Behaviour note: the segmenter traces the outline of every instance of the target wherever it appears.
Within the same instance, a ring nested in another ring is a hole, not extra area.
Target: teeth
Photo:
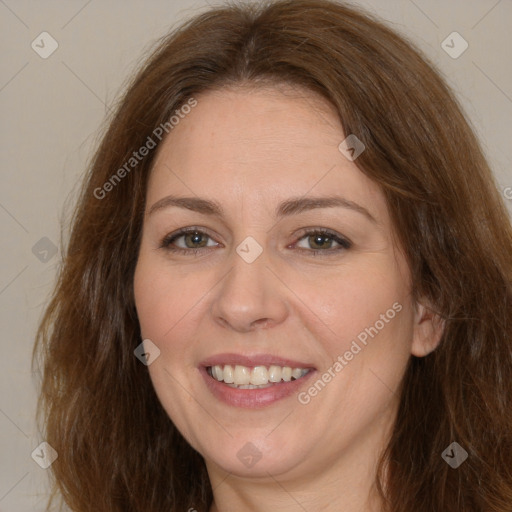
[[[292,371],[291,376],[292,378],[297,379],[301,377],[302,375],[302,370],[298,368],[294,368]]]
[[[229,384],[229,386],[234,388],[241,389],[259,389],[266,388],[272,386],[272,384],[260,385],[255,385],[251,384],[247,385],[242,385],[238,386],[234,384]]]
[[[282,378],[282,368],[278,366],[270,366],[268,374],[270,383],[271,382],[280,382]]]
[[[233,367],[230,365],[225,365],[223,371],[223,379],[225,383],[234,383],[234,376]]]
[[[212,374],[215,379],[220,381],[223,380],[223,369],[221,366],[217,365],[212,368]]]
[[[254,385],[259,385],[268,384],[268,372],[265,366],[258,366],[253,368],[252,373],[251,371],[250,383]]]
[[[282,379],[286,382],[287,382],[291,381],[292,373],[292,368],[288,367],[283,367],[282,372]]]
[[[234,375],[234,384],[239,385],[245,385],[250,384],[251,375],[251,371],[248,367],[237,365],[235,366]]]
[[[274,384],[282,381],[287,382],[301,378],[310,371],[306,369],[276,366],[272,365],[268,368],[264,366],[256,366],[252,368],[241,365],[231,366],[233,365],[217,365],[208,368],[208,373],[216,380],[237,388],[244,389],[252,389],[268,387]]]

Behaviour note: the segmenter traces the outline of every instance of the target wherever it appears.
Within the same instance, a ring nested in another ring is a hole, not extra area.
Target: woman
[[[88,173],[56,290],[40,328],[36,349],[45,359],[40,408],[45,425],[45,440],[60,454],[52,466],[57,492],[74,511],[292,511],[510,511],[512,502],[512,350],[511,341],[512,227],[477,141],[451,92],[424,58],[404,40],[378,22],[352,8],[322,0],[282,1],[261,5],[217,8],[197,17],[166,38],[133,81],[120,104]]]

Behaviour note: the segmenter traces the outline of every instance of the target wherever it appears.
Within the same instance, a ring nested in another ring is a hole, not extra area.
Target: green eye
[[[352,243],[337,233],[329,230],[321,229],[316,229],[305,232],[294,245],[301,251],[314,255],[324,254],[327,255],[351,248]],[[206,250],[220,245],[213,240],[207,233],[195,227],[191,227],[179,231],[164,238],[161,243],[160,247],[170,251],[185,254],[196,254],[201,250]]]
[[[342,237],[336,233],[326,230],[316,230],[307,232],[300,238],[296,245],[302,250],[308,250],[313,253],[328,252],[336,252],[344,249],[348,249],[352,246],[351,242]]]
[[[191,248],[192,249],[200,247],[205,247],[207,244],[207,240],[208,236],[203,233],[197,231],[192,233],[188,233],[178,238],[184,238],[184,242],[187,248]]]
[[[330,249],[334,241],[333,239],[325,235],[308,235],[308,243],[312,249]]]
[[[182,229],[179,232],[169,235],[162,240],[160,247],[172,251],[187,253],[194,252],[200,249],[205,249],[219,245],[212,240],[210,236],[203,231],[196,228]]]

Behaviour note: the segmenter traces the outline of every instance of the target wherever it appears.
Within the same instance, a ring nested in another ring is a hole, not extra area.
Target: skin
[[[337,149],[345,136],[337,116],[329,104],[312,93],[284,87],[240,87],[207,92],[197,97],[198,104],[173,130],[160,147],[148,186],[142,241],[134,281],[136,303],[143,339],[149,339],[160,349],[160,356],[148,367],[154,388],[165,410],[186,439],[204,457],[215,494],[211,512],[302,510],[346,512],[381,509],[372,489],[376,463],[387,440],[396,415],[401,380],[411,355],[424,356],[435,348],[442,332],[425,303],[412,303],[410,272],[401,248],[395,244],[388,210],[381,190]],[[308,404],[300,404],[296,394],[259,409],[244,409],[219,402],[208,389],[197,367],[204,359],[216,354],[230,352],[248,355],[266,353],[313,363],[320,378],[349,347],[358,334],[376,323],[396,302],[403,307]],[[375,221],[354,209],[342,207],[316,208],[277,219],[274,214],[280,203],[291,198],[334,196],[338,195],[366,209]],[[199,197],[218,202],[224,215],[208,215],[173,205],[150,211],[153,205],[170,194],[181,197]],[[161,246],[163,238],[190,225],[207,233],[202,239],[179,238],[173,244],[190,252],[182,255]],[[305,228],[327,228],[353,242],[347,250],[328,237],[316,245],[304,234]],[[235,250],[248,235],[256,239],[263,252],[253,263],[246,263]],[[250,468],[241,463],[236,453],[249,442],[256,446],[262,458]]]

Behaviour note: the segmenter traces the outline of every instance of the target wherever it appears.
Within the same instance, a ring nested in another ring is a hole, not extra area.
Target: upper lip
[[[314,366],[310,363],[298,361],[270,354],[260,354],[246,355],[231,353],[215,354],[202,361],[200,365],[204,367],[209,367],[217,365],[224,365],[228,364],[233,365],[240,365],[249,367],[262,366],[269,366],[273,365],[285,367],[314,369]]]

